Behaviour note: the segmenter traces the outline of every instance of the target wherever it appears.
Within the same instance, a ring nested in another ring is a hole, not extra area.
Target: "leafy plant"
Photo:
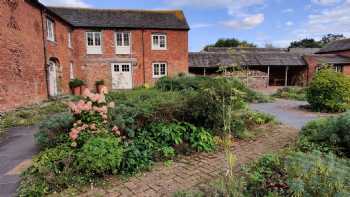
[[[311,151],[317,149],[323,152],[327,152],[331,151],[340,155],[344,155],[350,158],[350,112],[349,112],[337,117],[324,118],[318,120],[312,121],[305,126],[302,130],[297,144],[299,149],[303,151]]]
[[[320,69],[314,77],[307,91],[307,100],[310,104],[313,110],[318,111],[337,112],[341,112],[345,111],[349,108],[350,104],[350,78],[340,73],[335,72],[333,69],[327,67]]]
[[[85,84],[86,83],[82,80],[78,79],[72,79],[69,83],[69,87],[72,88],[80,87],[81,86]]]
[[[45,120],[41,122],[39,128],[39,132],[35,134],[35,139],[38,145],[43,149],[53,147],[59,144],[62,144],[69,141],[68,135],[67,134],[72,126],[75,120],[72,114],[70,113],[61,113],[52,116]]]
[[[104,80],[97,80],[95,83],[95,85],[104,85],[105,84]]]
[[[102,175],[108,172],[117,171],[119,168],[122,159],[123,153],[123,149],[117,137],[111,136],[104,137],[98,137],[92,138],[85,143],[81,149],[77,154],[76,164],[75,164],[78,169],[86,174],[95,174]]]

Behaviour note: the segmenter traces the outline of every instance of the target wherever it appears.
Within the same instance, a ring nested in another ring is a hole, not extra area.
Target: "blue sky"
[[[237,38],[258,44],[258,46],[263,47],[267,44],[272,44],[277,47],[287,47],[291,41],[306,38],[314,38],[318,39],[328,33],[340,33],[350,37],[350,0],[41,0],[45,5],[64,6],[86,7],[101,8],[132,9],[183,9],[191,28],[189,45],[191,51],[199,51],[206,45],[214,42],[220,38]]]

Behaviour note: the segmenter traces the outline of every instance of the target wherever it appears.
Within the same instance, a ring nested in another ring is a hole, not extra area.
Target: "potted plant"
[[[73,94],[77,96],[80,96],[82,93],[82,89],[81,87],[85,84],[83,80],[78,79],[74,79],[70,81],[69,84],[69,85],[71,89]]]
[[[104,80],[99,80],[95,82],[96,88],[97,93],[101,93],[102,88],[106,87],[105,86]]]

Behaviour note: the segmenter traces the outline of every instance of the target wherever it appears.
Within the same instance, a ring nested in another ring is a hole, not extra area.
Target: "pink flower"
[[[121,133],[118,127],[116,126],[115,125],[112,129],[112,133],[113,132],[119,136],[121,135]]]
[[[101,94],[108,94],[108,90],[106,86],[104,86],[101,90]]]
[[[97,128],[95,123],[92,124],[88,127],[92,130],[96,130]]]
[[[90,97],[91,93],[89,89],[88,88],[85,88],[84,92],[83,90],[83,97],[86,98]]]
[[[115,102],[110,102],[108,106],[110,108],[115,108]]]

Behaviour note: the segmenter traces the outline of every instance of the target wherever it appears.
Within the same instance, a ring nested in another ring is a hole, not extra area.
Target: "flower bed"
[[[179,154],[190,154],[194,152],[213,151],[216,147],[214,135],[220,136],[229,133],[241,138],[243,133],[248,132],[249,126],[264,124],[274,120],[270,117],[263,114],[247,112],[244,94],[236,88],[237,84],[224,80],[219,80],[211,86],[207,83],[206,88],[186,91],[162,91],[155,89],[140,89],[128,92],[113,92],[108,94],[104,88],[101,94],[93,94],[88,89],[84,91],[82,100],[69,104],[70,112],[52,116],[43,122],[40,127],[40,132],[36,135],[36,139],[43,151],[34,160],[33,166],[25,172],[19,191],[19,196],[40,196],[55,192],[59,192],[69,187],[78,187],[83,184],[93,183],[104,176],[116,174],[131,175],[151,167],[154,162],[171,160]],[[241,121],[235,122],[235,118]]]

